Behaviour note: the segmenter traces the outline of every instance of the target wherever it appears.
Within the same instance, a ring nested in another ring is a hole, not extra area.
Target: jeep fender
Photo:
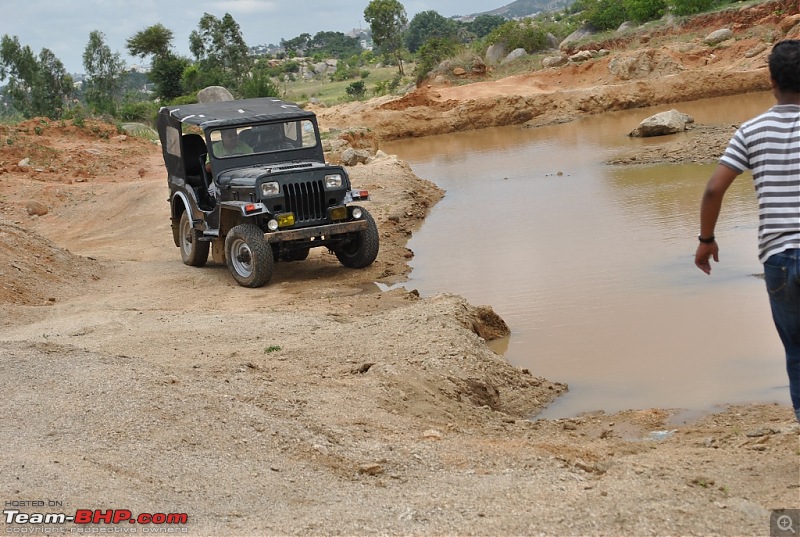
[[[176,247],[180,247],[179,226],[181,214],[186,211],[191,217],[192,215],[191,206],[185,192],[177,191],[172,199],[171,206],[172,219],[171,217],[171,225],[174,242]]]

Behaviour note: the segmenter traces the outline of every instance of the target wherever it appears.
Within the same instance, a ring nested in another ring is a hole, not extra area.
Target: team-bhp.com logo
[[[63,513],[28,513],[22,512],[17,509],[4,509],[3,513],[6,524],[62,524],[71,523],[83,525],[94,524],[139,524],[168,525],[186,525],[189,516],[185,513],[143,513],[135,515],[128,509],[104,510],[77,509],[74,515]]]

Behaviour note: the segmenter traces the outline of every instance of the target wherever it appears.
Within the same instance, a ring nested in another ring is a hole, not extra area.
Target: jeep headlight
[[[342,186],[342,178],[341,174],[331,174],[325,176],[325,184],[326,188],[338,188]]]
[[[262,197],[266,197],[278,195],[280,191],[278,182],[271,181],[273,182],[266,182],[261,184],[261,193]]]

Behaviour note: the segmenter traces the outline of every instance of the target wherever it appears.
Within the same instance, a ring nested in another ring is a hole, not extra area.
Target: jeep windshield
[[[222,159],[248,154],[263,154],[288,151],[313,147],[317,145],[317,139],[312,121],[303,119],[284,122],[233,127],[211,130],[208,134],[211,144],[210,150],[215,158]]]

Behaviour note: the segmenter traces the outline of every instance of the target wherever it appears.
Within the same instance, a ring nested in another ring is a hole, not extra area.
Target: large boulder
[[[487,49],[486,56],[486,63],[490,65],[497,65],[501,60],[507,56],[507,52],[506,47],[502,44],[493,44]]]
[[[546,57],[542,59],[542,68],[558,67],[566,64],[569,60],[568,55],[563,54],[556,56],[552,56]]]
[[[712,46],[716,45],[733,37],[733,33],[730,29],[724,28],[715,31],[708,35],[704,40],[705,44]]]
[[[227,101],[231,101],[235,99],[230,92],[225,88],[221,86],[210,86],[203,89],[198,92],[198,103],[205,103]]]
[[[518,48],[509,53],[501,62],[501,66],[512,62],[516,60],[524,57],[528,55],[524,48]]]
[[[344,165],[351,167],[360,164],[366,164],[371,156],[369,151],[364,149],[360,149],[346,148],[341,155],[341,160]]]
[[[628,135],[632,137],[646,137],[659,136],[673,134],[687,130],[687,125],[694,122],[694,117],[673,109],[666,112],[662,112],[649,117],[640,123],[641,124]]]
[[[141,123],[125,123],[120,126],[124,132],[132,136],[135,136],[152,140],[158,140],[158,133],[153,128]]]
[[[569,61],[576,63],[581,63],[593,59],[595,56],[595,52],[587,50],[583,50],[576,53],[570,56],[569,57]]]
[[[572,33],[563,40],[561,42],[559,46],[560,49],[570,48],[570,46],[586,38],[590,37],[598,32],[591,24],[587,24]]]

